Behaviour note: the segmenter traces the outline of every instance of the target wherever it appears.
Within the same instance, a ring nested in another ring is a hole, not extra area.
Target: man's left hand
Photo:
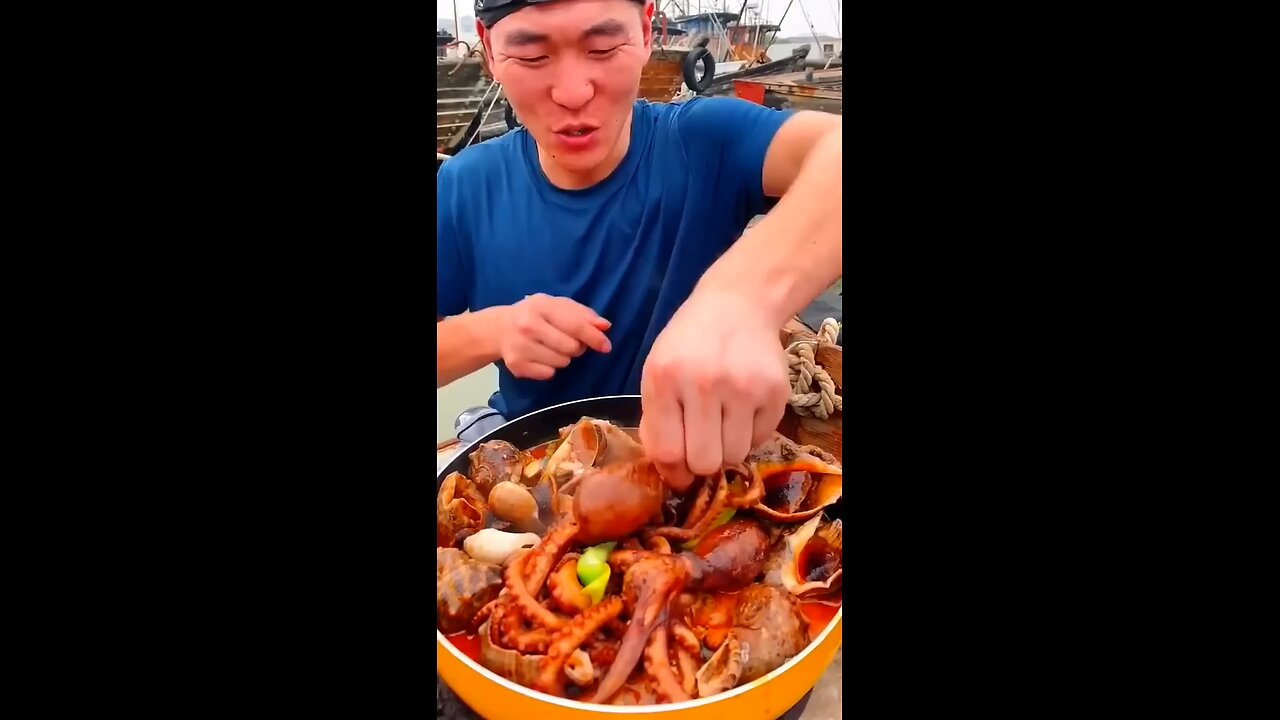
[[[752,309],[750,298],[742,294],[701,288],[683,305],[656,340],[643,368],[641,387],[643,413],[639,434],[646,453],[666,480],[677,492],[686,489],[696,476],[706,476],[744,460],[751,449],[768,439],[781,421],[790,392],[785,354],[779,340],[779,329],[769,319],[770,313]]]

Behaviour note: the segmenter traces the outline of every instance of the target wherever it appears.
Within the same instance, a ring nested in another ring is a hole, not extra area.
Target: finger
[[[743,462],[753,446],[755,408],[745,397],[735,396],[725,401],[722,411],[722,439],[723,465],[727,467]]]
[[[641,387],[642,413],[639,432],[641,443],[648,458],[653,461],[660,474],[671,487],[678,492],[685,491],[694,479],[684,463],[684,430],[680,407],[671,385],[656,377],[647,366],[642,373]]]
[[[758,447],[772,437],[784,415],[787,401],[788,395],[782,395],[780,400],[775,399],[761,404],[755,411],[753,421],[751,447]]]
[[[574,356],[561,353],[536,341],[529,341],[521,348],[519,354],[520,359],[530,362],[548,366],[557,369],[567,367]]]
[[[551,324],[562,332],[598,352],[605,353],[611,351],[611,343],[603,331],[612,325],[608,321],[602,318],[591,309],[568,298],[559,298],[562,302],[548,307],[546,318]]]
[[[536,380],[549,380],[554,376],[556,368],[543,364],[526,360],[506,365],[515,377]]]
[[[548,320],[538,324],[528,336],[537,343],[557,353],[571,358],[579,356],[586,350],[584,344],[559,329]]]
[[[684,410],[685,450],[685,462],[690,472],[701,477],[711,475],[723,468],[723,412],[719,396],[697,379],[686,380],[685,390],[680,401]]]

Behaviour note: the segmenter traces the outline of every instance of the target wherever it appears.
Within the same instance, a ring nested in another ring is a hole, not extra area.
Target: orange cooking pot
[[[439,675],[460,699],[487,720],[570,720],[616,716],[631,719],[659,717],[669,720],[776,720],[799,702],[816,685],[842,644],[842,606],[825,628],[803,651],[764,677],[712,697],[678,703],[638,706],[617,706],[586,703],[547,695],[504,679],[463,654],[437,630],[437,666]],[[468,455],[479,443],[490,440],[505,440],[520,448],[530,448],[557,438],[560,428],[572,425],[585,416],[608,421],[622,427],[638,427],[640,416],[640,398],[636,395],[593,398],[550,407],[507,423],[465,447],[437,473],[437,489],[448,473],[468,471]]]

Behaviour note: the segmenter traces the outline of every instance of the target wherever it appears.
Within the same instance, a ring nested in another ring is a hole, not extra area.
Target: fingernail
[[[606,337],[604,341],[604,346],[602,352],[607,353],[611,351],[612,347],[610,340]]]

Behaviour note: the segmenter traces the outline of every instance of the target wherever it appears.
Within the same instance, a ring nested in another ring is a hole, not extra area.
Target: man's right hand
[[[558,369],[566,367],[572,359],[581,355],[589,348],[604,353],[611,351],[611,343],[604,333],[612,324],[591,309],[569,298],[535,294],[508,308],[499,339],[501,357],[506,366],[516,377],[540,380],[550,379]]]

